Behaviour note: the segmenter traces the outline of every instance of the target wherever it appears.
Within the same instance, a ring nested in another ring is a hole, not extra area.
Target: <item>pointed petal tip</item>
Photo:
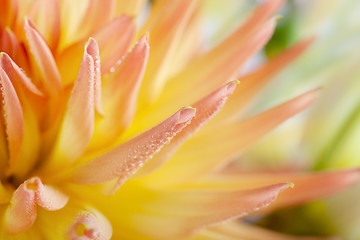
[[[85,46],[85,49],[86,53],[92,56],[96,56],[100,54],[99,53],[98,45],[95,39],[91,37],[90,37],[87,42]]]
[[[234,92],[236,88],[240,83],[240,81],[238,80],[234,80],[236,81],[228,82],[230,83],[226,84],[225,89],[226,95],[230,95]]]
[[[178,111],[177,116],[176,124],[180,124],[185,123],[189,121],[194,117],[196,112],[196,108],[190,107],[192,106],[186,106],[188,107],[184,107]]]

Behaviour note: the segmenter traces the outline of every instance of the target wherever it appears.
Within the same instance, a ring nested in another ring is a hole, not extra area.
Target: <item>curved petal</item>
[[[68,233],[69,237],[73,240],[88,240],[92,239],[101,240],[109,240],[112,235],[112,228],[110,223],[105,217],[98,213],[93,211],[93,213],[87,212],[83,212],[78,214],[75,218],[75,222],[70,228]]]
[[[32,19],[44,38],[45,38],[51,49],[56,49],[59,41],[60,33],[60,15],[59,2],[55,0],[39,0],[34,3],[36,9],[33,9],[28,17]]]
[[[127,51],[135,34],[135,24],[133,19],[128,16],[121,16],[108,23],[103,27],[91,34],[93,38],[97,41],[99,47],[101,62],[102,60],[101,69],[102,74],[108,73],[116,64]],[[78,70],[77,65],[73,63],[81,62],[81,54],[83,50],[84,41],[80,41],[64,50],[58,58],[60,72],[65,85],[72,84],[75,79]]]
[[[94,137],[90,147],[91,149],[96,148],[101,148],[105,145],[111,145],[114,141],[118,139],[122,132],[129,127],[134,117],[137,108],[138,94],[142,79],[146,66],[149,54],[148,35],[144,35],[137,43],[118,67],[114,71],[109,74],[105,80],[104,95],[105,115],[97,123],[95,129]]]
[[[133,174],[150,158],[157,152],[187,125],[188,125],[195,114],[195,109],[187,107],[181,109],[169,118],[155,127],[140,135],[124,143],[75,169],[71,176],[71,180],[76,183],[83,184],[94,184],[103,183],[119,177],[116,188],[117,188],[129,178]]]
[[[276,19],[271,17],[279,8],[285,2],[282,0],[271,0],[261,4],[249,20],[215,48],[189,63],[187,68],[182,72],[173,78],[169,83],[163,97],[163,102],[172,101],[177,101],[185,92],[189,101],[195,101],[197,94],[205,95],[226,82],[237,79],[245,62],[265,45],[272,35],[276,24]],[[193,89],[198,88],[196,92],[189,92],[188,89]],[[206,82],[206,86],[201,86]]]
[[[8,233],[18,233],[23,231],[31,227],[34,222],[36,218],[37,212],[37,204],[47,210],[54,211],[63,208],[66,204],[68,200],[67,196],[47,186],[44,186],[39,178],[35,177],[22,183],[14,193],[10,204],[7,209],[5,213],[5,217],[4,222],[5,228]]]
[[[174,138],[169,145],[165,146],[159,153],[155,155],[153,159],[146,164],[137,174],[137,176],[140,176],[148,174],[159,168],[161,166],[176,152],[179,147],[197,131],[213,117],[222,107],[225,103],[227,99],[234,91],[238,82],[230,82],[196,103],[193,105],[197,110],[197,114],[189,125],[189,126],[176,136]]]
[[[239,113],[243,111],[245,107],[248,107],[255,97],[260,90],[264,88],[271,79],[288,65],[291,63],[311,45],[315,38],[313,38],[302,41],[297,44],[286,50],[277,56],[271,59],[258,69],[251,73],[240,78],[241,85],[239,88],[230,99],[219,115],[217,119],[219,120],[223,120],[226,118],[230,118],[234,120],[239,117]]]
[[[0,7],[1,5],[0,12],[0,24],[4,26],[13,26],[16,20],[18,12],[18,1],[16,0],[0,0]]]
[[[4,119],[8,144],[9,154],[9,172],[7,173],[12,173],[18,159],[22,145],[24,129],[24,124],[22,108],[19,100],[14,88],[9,79],[7,75],[1,67],[0,70],[0,81],[2,97],[2,103],[4,111]]]
[[[158,11],[152,11],[148,24],[142,31],[149,31],[151,36],[150,43],[152,48],[144,78],[143,84],[141,90],[141,94],[145,97],[142,99],[146,102],[154,102],[161,92],[165,83],[166,78],[169,73],[169,64],[171,64],[170,60],[173,56],[179,44],[186,25],[190,18],[196,4],[196,1],[186,0],[178,0],[170,1],[164,0],[166,1],[159,1],[154,4]]]
[[[73,88],[71,95],[59,135],[51,157],[47,163],[47,167],[57,167],[60,165],[66,165],[79,157],[84,151],[88,145],[92,137],[94,129],[95,113],[95,101],[99,100],[95,95],[99,93],[100,83],[96,83],[95,80],[99,82],[99,69],[98,65],[99,59],[99,53],[96,41],[94,39],[90,39],[88,43],[86,44],[82,63],[80,68],[78,77]]]
[[[18,92],[20,92],[20,89],[26,89],[35,95],[41,96],[43,95],[41,91],[36,87],[26,75],[6,53],[2,52],[1,54],[0,52],[0,66],[6,73],[9,77],[10,79],[14,79],[12,83],[17,91]]]
[[[33,23],[28,19],[26,19],[24,27],[25,29],[26,37],[28,41],[30,47],[30,51],[35,60],[34,62],[38,67],[40,71],[41,78],[43,82],[44,87],[48,93],[54,96],[58,96],[60,92],[61,88],[61,82],[60,75],[58,70],[53,56],[47,44],[41,36],[38,31],[35,27]]]

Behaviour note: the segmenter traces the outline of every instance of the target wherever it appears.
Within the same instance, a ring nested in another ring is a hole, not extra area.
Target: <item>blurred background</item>
[[[360,20],[360,0],[289,0],[279,14],[279,20],[275,33],[263,51],[247,64],[243,72],[244,75],[299,41],[311,38],[316,38],[311,46],[295,61],[277,75],[260,95],[248,111],[249,115],[259,112],[314,87],[323,86],[319,100],[307,111],[286,122],[245,153],[235,164],[245,170],[257,169],[272,170],[287,169],[316,170],[356,167],[360,165]],[[299,235],[341,236],[345,239],[354,240],[360,239],[360,184],[332,197],[293,208],[283,209],[263,218],[255,218],[246,220],[279,231]],[[204,45],[205,49],[215,45],[246,19],[260,1],[230,0],[221,1],[215,0],[205,0],[204,14],[207,22],[203,35],[209,45]]]

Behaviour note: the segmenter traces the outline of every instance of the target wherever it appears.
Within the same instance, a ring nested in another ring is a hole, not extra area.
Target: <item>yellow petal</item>
[[[102,74],[108,73],[116,64],[127,51],[135,34],[135,25],[133,19],[128,16],[121,16],[106,24],[106,25],[91,34],[93,38],[97,41],[99,47],[101,62],[102,60],[101,69]],[[87,38],[76,43],[65,49],[57,59],[61,75],[65,85],[72,84],[76,78],[78,69],[78,65],[73,63],[80,63],[84,44]]]
[[[263,187],[239,191],[228,191],[198,190],[166,190],[156,193],[154,198],[143,204],[141,209],[142,213],[131,216],[133,222],[142,226],[140,229],[134,226],[134,230],[140,233],[155,239],[183,239],[191,236],[202,229],[211,226],[222,224],[226,221],[249,215],[251,213],[267,206],[277,198],[277,195],[292,185],[288,183],[281,183]]]
[[[35,2],[33,8],[28,17],[31,18],[44,38],[45,38],[51,49],[56,49],[59,41],[60,31],[60,15],[59,2],[55,0],[39,0]]]
[[[195,3],[196,1],[185,0],[165,1],[167,0],[155,2],[159,6],[154,6],[160,9],[159,12],[154,11],[148,22],[150,26],[145,26],[143,32],[146,31],[150,32],[150,46],[152,48],[141,91],[141,95],[144,95],[143,101],[148,102],[154,102],[161,92],[165,83],[166,78],[168,74],[169,65],[177,47],[179,46],[181,38],[180,38],[184,31],[186,25],[194,9]]]
[[[146,0],[134,0],[130,1],[126,0],[117,0],[116,3],[116,15],[121,15],[138,16],[138,15],[146,3]]]
[[[51,168],[58,167],[62,165],[63,167],[77,159],[84,151],[88,145],[92,137],[94,129],[95,109],[97,99],[96,95],[99,90],[95,87],[100,87],[100,83],[95,84],[95,80],[98,76],[99,66],[98,67],[99,53],[96,41],[91,38],[85,48],[83,58],[78,77],[76,81],[69,100],[68,105],[59,135],[52,154],[47,164],[46,168]]]

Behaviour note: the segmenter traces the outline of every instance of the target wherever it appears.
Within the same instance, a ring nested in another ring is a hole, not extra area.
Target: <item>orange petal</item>
[[[284,121],[307,108],[313,103],[317,96],[318,90],[316,89],[302,95],[289,101],[241,122],[236,122],[225,125],[217,126],[200,133],[189,140],[183,146],[174,156],[168,164],[158,171],[150,176],[151,180],[147,178],[147,183],[154,184],[153,180],[158,184],[171,184],[172,180],[176,181],[186,181],[190,180],[194,177],[210,172],[220,165],[226,163],[228,160],[237,155]],[[168,179],[165,183],[160,179]]]
[[[36,201],[38,205],[46,210],[50,211],[54,211],[58,210],[62,208],[67,204],[69,197],[66,195],[57,190],[50,186],[44,185],[42,183],[39,177],[34,177],[24,182],[26,185],[28,189],[35,189]]]
[[[144,82],[141,90],[145,96],[143,100],[147,102],[149,101],[154,102],[161,92],[165,82],[168,72],[170,61],[179,45],[180,38],[184,31],[186,25],[194,9],[196,1],[186,0],[175,0],[173,1],[160,1],[156,3],[159,6],[154,6],[161,10],[153,12],[153,13],[148,22],[150,26],[145,26],[143,31],[149,31],[151,36],[150,43],[152,48],[147,69],[146,70],[144,78]]]
[[[36,9],[33,9],[28,16],[30,18],[33,20],[39,31],[44,37],[51,48],[54,49],[57,47],[59,41],[60,31],[60,17],[59,2],[55,0],[39,0],[34,3]]]
[[[2,33],[2,35],[0,39],[0,51],[5,52],[10,55],[11,58],[15,61],[26,71],[28,71],[30,66],[29,65],[29,60],[24,48],[22,44],[21,44],[12,30],[8,28],[5,28]],[[1,34],[1,29],[0,31],[0,36]]]
[[[238,82],[231,82],[220,88],[212,93],[208,96],[192,105],[197,109],[196,115],[187,128],[177,135],[174,138],[169,145],[165,146],[162,150],[137,173],[137,176],[145,175],[157,169],[161,166],[176,152],[178,148],[198,130],[212,118],[222,107],[225,103],[227,99],[234,91]]]
[[[6,231],[10,233],[18,233],[23,231],[31,227],[34,222],[36,218],[36,209],[37,209],[35,197],[35,191],[26,188],[26,187],[23,183],[14,193],[12,198],[11,203],[8,207],[5,213],[4,225]]]
[[[13,26],[16,20],[18,12],[18,1],[16,0],[0,0],[0,7],[1,5],[0,12],[0,24],[4,26]]]
[[[108,73],[116,64],[127,51],[135,34],[135,25],[133,19],[127,16],[121,16],[108,23],[97,31],[91,34],[98,44],[100,52],[100,57],[102,62],[101,69],[102,74]],[[60,72],[65,85],[72,84],[75,79],[78,69],[75,63],[81,61],[80,57],[83,50],[84,41],[81,41],[64,50],[64,51],[58,58]]]
[[[55,61],[51,52],[48,46],[44,40],[41,36],[38,31],[30,20],[26,19],[25,22],[25,26],[24,26],[27,39],[30,47],[30,51],[34,57],[35,63],[38,67],[41,75],[44,87],[49,94],[56,96],[58,95],[61,89],[61,82],[60,75],[57,68]]]
[[[305,172],[293,171],[255,172],[244,172],[233,168],[231,173],[221,171],[218,173],[212,174],[196,181],[183,186],[183,187],[196,189],[201,188],[209,188],[225,190],[242,189],[257,187],[262,186],[265,184],[273,184],[282,181],[289,181],[294,183],[294,188],[285,193],[273,204],[269,207],[266,211],[281,207],[285,207],[291,205],[300,204],[328,196],[346,188],[352,184],[360,181],[360,169],[339,170],[337,171]]]
[[[94,39],[90,39],[86,45],[78,77],[73,88],[71,95],[56,145],[50,161],[48,161],[48,166],[55,164],[53,167],[59,164],[65,164],[71,162],[78,158],[84,151],[88,145],[92,137],[94,129],[95,109],[96,94],[95,85],[95,79],[99,70],[96,61],[99,61],[99,54],[96,42]],[[97,90],[100,86],[100,83],[97,83]]]
[[[162,96],[159,100],[159,104],[154,107],[149,108],[151,111],[140,113],[135,120],[135,125],[140,125],[140,129],[145,125],[158,121],[158,117],[163,117],[163,113],[168,113],[173,106],[180,106],[187,105],[198,100],[200,96],[205,96],[209,94],[219,87],[228,82],[236,80],[242,68],[242,64],[256,52],[266,43],[268,38],[271,36],[275,26],[275,20],[271,19],[263,25],[260,31],[253,34],[245,45],[236,44],[232,46],[227,46],[228,49],[220,55],[210,59],[207,54],[191,62],[188,68],[171,80],[165,89]],[[145,97],[142,99],[148,101]]]
[[[187,125],[188,125],[195,114],[195,109],[187,107],[181,109],[163,122],[144,133],[128,141],[90,161],[77,168],[71,176],[73,182],[81,184],[96,184],[106,182],[118,177],[118,182],[116,188],[120,186],[124,182],[133,174],[150,158],[157,152]]]
[[[115,66],[118,60],[127,52],[134,37],[135,31],[135,26],[134,22],[132,18],[127,16],[120,16],[114,20],[104,27],[99,31],[94,34],[94,37],[97,41],[99,45],[101,60],[102,58],[102,65],[101,70],[104,74],[110,71],[111,67]]]
[[[246,216],[251,213],[267,206],[276,199],[279,193],[292,186],[292,184],[286,183],[280,183],[263,187],[240,191],[192,190],[169,190],[158,193],[155,200],[149,201],[148,199],[146,205],[141,207],[144,211],[148,211],[150,215],[140,214],[134,215],[133,219],[137,224],[141,224],[142,228],[135,229],[139,232],[155,239],[181,239],[189,237],[204,228],[216,225],[221,224],[227,221]],[[163,231],[155,231],[160,228]]]
[[[60,209],[64,207],[68,201],[68,197],[57,191],[48,186],[44,186],[39,178],[35,177],[22,183],[14,193],[10,204],[7,209],[5,213],[5,218],[4,223],[6,231],[10,233],[18,233],[23,231],[31,227],[34,222],[36,218],[37,213],[37,205],[51,211]]]
[[[4,114],[6,132],[8,143],[9,154],[10,162],[10,171],[14,171],[13,167],[14,167],[19,156],[22,144],[24,128],[23,114],[20,102],[14,88],[9,79],[7,75],[1,67],[0,69],[0,81]]]
[[[70,228],[68,233],[69,237],[73,240],[88,240],[92,239],[103,240],[109,240],[112,235],[112,228],[108,220],[103,216],[99,214],[94,215],[93,213],[88,212],[84,212],[79,214],[75,218],[75,222]]]
[[[164,93],[164,101],[176,101],[182,97],[186,92],[186,96],[189,101],[194,101],[198,95],[205,95],[224,83],[235,80],[240,74],[243,66],[245,62],[263,47],[273,34],[276,22],[275,18],[268,19],[274,12],[285,1],[281,0],[268,1],[258,8],[261,9],[257,11],[252,15],[259,17],[256,20],[251,18],[245,25],[240,27],[230,36],[209,52],[192,61],[184,71],[174,78],[169,83],[168,89]],[[198,88],[197,92],[189,92],[188,89]],[[266,14],[260,17],[259,13]],[[202,86],[206,82],[206,87]]]
[[[106,115],[96,124],[93,146],[97,148],[101,147],[105,144],[108,145],[119,137],[122,132],[130,125],[134,117],[137,107],[138,93],[147,62],[149,53],[148,35],[144,35],[137,43],[121,64],[117,67],[115,71],[109,74],[106,80],[106,84],[104,91],[104,102]]]
[[[61,36],[60,49],[62,50],[72,44],[82,39],[92,35],[91,33],[96,29],[102,26],[108,22],[113,16],[115,4],[116,0],[93,0],[89,1],[77,0],[64,0],[60,1],[61,11],[61,23],[62,29]]]
[[[310,46],[314,40],[314,38],[312,38],[301,42],[286,50],[282,53],[267,62],[261,67],[252,73],[240,78],[241,85],[239,88],[230,99],[228,103],[224,108],[220,115],[219,119],[223,119],[226,117],[238,117],[238,113],[242,111],[245,106],[249,106],[254,99],[262,88],[279,72],[292,62]]]
[[[36,87],[26,75],[15,63],[6,53],[0,53],[0,66],[6,73],[9,77],[10,79],[14,79],[11,84],[14,84],[14,88],[20,93],[20,89],[26,89],[31,92],[31,93],[36,95],[41,96],[43,95],[41,91]]]
[[[116,2],[116,0],[91,0],[93,1],[89,1],[88,6],[87,8],[83,19],[79,26],[79,30],[80,32],[84,32],[84,36],[88,36],[90,32],[106,23],[107,22],[111,19],[114,13],[114,9]]]

